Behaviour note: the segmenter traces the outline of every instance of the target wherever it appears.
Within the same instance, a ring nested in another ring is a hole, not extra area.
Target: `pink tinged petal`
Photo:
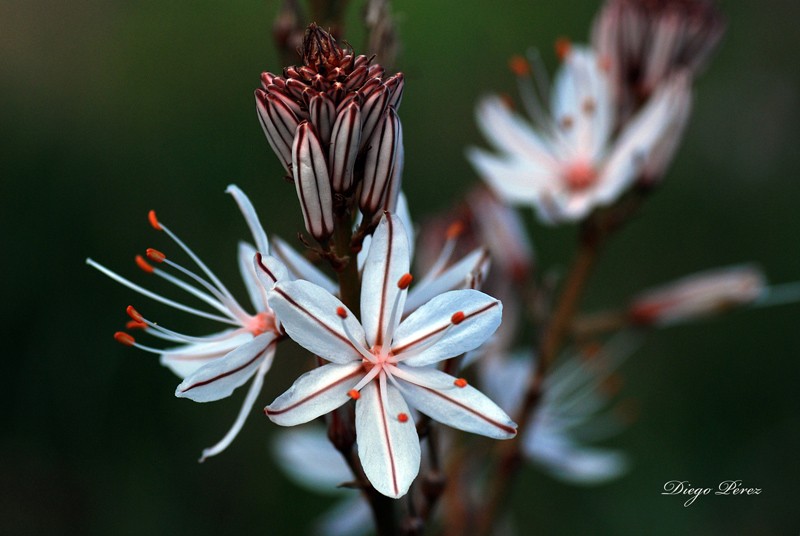
[[[368,142],[372,143],[372,135],[383,116],[388,105],[389,96],[386,86],[381,86],[366,98],[362,107],[362,128],[360,148],[364,149]]]
[[[331,187],[325,157],[318,137],[313,126],[307,122],[302,122],[298,128],[292,149],[292,171],[298,196],[300,202],[306,229],[317,241],[323,241],[330,237],[333,230],[333,211]]]
[[[268,348],[252,382],[238,415],[233,425],[223,438],[213,446],[203,450],[199,461],[202,463],[209,457],[217,455],[226,449],[234,440],[243,426],[246,419],[250,414],[263,385],[263,380],[264,376],[271,366],[274,358],[275,348],[275,344],[271,344]]]
[[[388,332],[393,331],[399,321],[405,302],[406,292],[398,287],[399,279],[409,272],[410,262],[409,246],[404,226],[397,216],[387,213],[382,218],[372,237],[362,276],[361,303],[361,314],[363,327],[369,347],[391,343],[384,339]]]
[[[503,410],[485,395],[466,383],[463,387],[455,386],[456,378],[434,368],[402,367],[411,378],[407,381],[399,381],[398,385],[404,396],[412,406],[437,421],[457,429],[497,439],[507,439],[515,436],[517,426]],[[449,385],[449,389],[435,389],[424,384],[444,383]]]
[[[313,283],[321,287],[332,294],[338,293],[338,285],[304,256],[298,252],[284,241],[277,237],[273,237],[272,250],[273,254],[284,264],[288,271],[288,277],[292,279],[302,279]]]
[[[492,96],[484,99],[480,102],[476,111],[477,124],[486,138],[498,150],[504,153],[522,158],[530,162],[530,168],[535,171],[545,171],[552,173],[557,172],[558,164],[546,140],[531,126],[509,108],[499,97]]]
[[[530,204],[536,202],[541,195],[542,191],[550,187],[560,178],[546,171],[528,165],[527,161],[516,157],[498,156],[478,148],[468,148],[467,157],[478,173],[498,196],[506,202],[516,204]]]
[[[288,390],[277,398],[264,410],[266,415],[275,423],[282,426],[292,426],[308,422],[339,407],[351,399],[348,393],[357,383],[364,374],[363,366],[359,363],[329,364],[312,370],[300,376]]]
[[[393,176],[394,169],[398,154],[398,141],[402,135],[400,121],[396,113],[392,108],[388,108],[380,127],[375,129],[374,134],[366,154],[359,204],[362,212],[366,214],[374,214],[383,203],[386,191]]]
[[[257,88],[255,92],[257,110],[260,123],[270,145],[287,171],[291,162],[291,154],[292,140],[299,120],[292,110],[280,99]]]
[[[395,387],[384,382],[372,381],[361,390],[361,396],[356,403],[356,426],[358,454],[366,476],[377,491],[389,497],[398,498],[406,494],[412,482],[418,473],[420,464],[420,444],[413,419],[409,419],[404,422],[398,417],[402,414],[409,416],[410,411],[403,397]]]
[[[364,331],[357,319],[340,301],[322,288],[307,281],[298,280],[290,282],[280,282],[274,286],[269,298],[269,304],[279,318],[288,335],[299,344],[311,352],[331,362],[342,364],[356,361],[360,363],[362,356],[351,340],[363,345],[365,338]],[[339,308],[346,310],[346,318],[342,318],[336,314]]]
[[[495,331],[500,324],[502,313],[502,306],[501,302],[477,290],[466,289],[447,292],[436,297],[418,309],[402,322],[396,331],[392,345],[392,350],[396,356],[409,366],[426,366],[450,357],[454,357],[476,348],[485,342]],[[455,313],[463,313],[463,319],[455,326],[452,321]]]
[[[466,288],[476,288],[475,284],[480,284],[488,270],[490,259],[487,251],[483,248],[477,248],[460,260],[442,272],[420,282],[409,293],[405,305],[404,313],[410,313],[437,296],[448,291]]]
[[[269,254],[269,244],[267,236],[255,210],[249,199],[243,191],[235,185],[231,184],[226,188],[226,192],[233,196],[242,213],[251,232],[256,248],[264,254]]]
[[[327,146],[331,140],[331,132],[336,115],[336,108],[332,100],[326,94],[318,94],[310,99],[309,106],[309,112],[310,122],[314,125],[319,136],[322,146]]]
[[[261,364],[268,348],[275,339],[275,333],[269,332],[260,335],[224,356],[222,359],[218,359],[207,364],[185,379],[177,388],[175,394],[178,397],[188,398],[197,402],[206,402],[218,400],[227,397],[238,387],[245,383],[254,373]]]
[[[231,336],[222,340],[210,342],[187,344],[180,347],[170,349],[160,356],[160,363],[171,370],[182,379],[191,375],[211,361],[223,358],[228,353],[252,340],[252,335],[243,331],[235,335],[233,330],[229,330],[216,335],[231,334]]]
[[[353,181],[353,171],[359,148],[361,137],[361,109],[357,102],[352,102],[338,114],[334,123],[329,156],[331,164],[331,182],[333,191],[341,193],[351,189]]]
[[[386,80],[384,84],[388,89],[390,96],[388,104],[396,110],[399,108],[402,98],[404,87],[404,77],[403,73],[397,73]]]
[[[267,307],[266,292],[271,286],[267,287],[263,286],[259,281],[253,259],[256,253],[256,249],[249,244],[240,241],[237,256],[240,271],[252,304],[257,312],[265,311]]]
[[[675,112],[690,95],[687,77],[676,77],[673,82],[654,94],[642,110],[628,122],[614,145],[598,180],[598,188],[595,195],[600,203],[608,203],[612,201],[637,178],[638,174],[646,163],[650,154],[670,130]]]

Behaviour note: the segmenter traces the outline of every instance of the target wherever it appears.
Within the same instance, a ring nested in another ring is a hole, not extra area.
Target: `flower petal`
[[[404,311],[409,312],[415,310],[435,297],[445,292],[468,287],[472,281],[482,281],[486,274],[490,259],[487,251],[483,248],[477,248],[460,260],[442,272],[412,288],[408,295]]]
[[[231,184],[226,189],[226,193],[231,194],[238,205],[249,227],[257,249],[263,254],[269,254],[269,243],[266,234],[254,208],[249,199],[243,191],[235,185]]]
[[[468,158],[478,173],[499,197],[508,203],[523,204],[529,204],[535,202],[540,196],[542,191],[558,180],[557,176],[547,171],[529,165],[528,161],[518,157],[506,156],[497,156],[482,149],[471,148],[466,151]]]
[[[277,237],[273,237],[272,242],[272,253],[284,263],[288,269],[292,279],[301,279],[309,281],[323,288],[330,293],[334,294],[338,293],[338,285],[323,272],[283,240]]]
[[[275,344],[271,344],[268,348],[262,361],[257,371],[235,421],[232,426],[226,434],[219,442],[212,446],[203,450],[199,461],[203,462],[208,458],[221,453],[231,444],[238,434],[242,427],[246,419],[250,414],[263,385],[263,379],[265,374],[271,367],[274,358],[275,350]]]
[[[398,282],[403,275],[409,272],[410,265],[409,254],[409,246],[404,226],[397,216],[387,213],[382,218],[373,235],[362,276],[361,303],[361,316],[369,347],[390,342],[383,340],[388,332],[393,331],[400,319],[407,293],[398,287]]]
[[[464,289],[441,294],[418,309],[402,322],[395,333],[392,346],[394,354],[408,366],[425,366],[447,358],[453,357],[478,347],[490,337],[500,324],[502,313],[502,304],[494,298],[476,290]],[[463,312],[463,319],[455,326],[452,321],[453,314]]]
[[[275,423],[282,426],[292,426],[308,422],[341,406],[349,400],[348,391],[352,389],[363,375],[364,370],[360,362],[342,365],[338,364],[329,364],[312,370],[299,377],[290,388],[265,408],[265,414]]]
[[[517,426],[503,410],[485,395],[470,385],[454,387],[455,378],[443,372],[433,368],[402,367],[410,379],[406,381],[398,381],[399,387],[408,401],[418,410],[435,420],[451,427],[497,439],[507,439],[515,436]],[[438,383],[445,383],[453,387],[448,389],[436,389],[422,385],[432,385]]]
[[[398,390],[383,379],[381,382],[375,381],[370,382],[360,391],[361,395],[356,404],[356,425],[358,452],[365,474],[376,490],[389,497],[398,498],[406,494],[419,469],[420,463],[420,444],[413,419],[408,418],[404,423],[399,417],[401,414],[410,415],[407,404]]]
[[[628,461],[624,454],[613,450],[580,446],[569,439],[561,436],[552,434],[545,430],[537,429],[527,436],[523,443],[524,454],[534,461],[553,477],[570,483],[587,485],[598,484],[616,478],[626,471],[628,465]]]
[[[325,428],[321,426],[311,425],[288,429],[278,435],[274,443],[274,450],[280,467],[294,480],[310,489],[325,493],[340,493],[344,490],[336,487],[341,483],[352,479],[353,475],[341,454],[336,450],[328,438]]]
[[[265,352],[276,337],[273,332],[267,332],[256,337],[252,340],[227,354],[224,358],[213,361],[207,364],[188,377],[177,387],[175,395],[179,397],[188,398],[197,402],[205,402],[218,400],[227,397],[238,387],[247,381],[261,364],[265,356]]]
[[[252,304],[256,311],[264,311],[267,307],[266,290],[272,286],[266,288],[259,282],[256,270],[254,266],[253,259],[256,253],[256,249],[250,244],[243,242],[239,242],[238,255],[237,255],[240,272]]]
[[[342,364],[361,360],[362,356],[351,341],[363,345],[364,331],[357,319],[340,301],[322,288],[307,281],[298,280],[289,282],[280,282],[274,286],[269,298],[269,304],[278,316],[285,330],[293,340],[311,352],[331,362]],[[346,318],[342,318],[336,314],[339,308],[345,309]]]
[[[216,339],[226,334],[230,334],[230,337],[208,342],[187,344],[179,347],[171,348],[160,356],[160,363],[169,368],[178,376],[183,379],[193,374],[212,360],[220,359],[233,350],[252,340],[252,335],[238,330],[228,330],[211,336]]]

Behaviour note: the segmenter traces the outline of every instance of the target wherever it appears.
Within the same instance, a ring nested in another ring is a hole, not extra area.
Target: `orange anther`
[[[159,231],[163,229],[158,221],[156,214],[154,210],[150,210],[148,214],[148,218],[149,222],[154,229]]]
[[[139,268],[148,273],[154,272],[154,268],[140,255],[138,255],[134,258],[136,263]]]
[[[451,316],[451,320],[452,324],[457,325],[461,323],[465,319],[465,315],[462,311],[458,311]]]
[[[571,50],[571,43],[568,38],[561,37],[556,40],[555,45],[555,49],[557,57],[560,61],[564,61],[569,54]]]
[[[133,337],[127,333],[119,331],[114,334],[114,339],[118,342],[124,345],[131,346],[135,345],[135,341]]]
[[[525,58],[519,55],[513,55],[509,60],[509,68],[515,75],[520,77],[529,75],[531,71],[530,64]]]
[[[348,396],[354,400],[358,400],[360,397],[360,392],[354,389],[351,389],[348,393],[347,392]]]
[[[454,239],[458,237],[463,233],[464,229],[464,223],[461,221],[455,221],[450,224],[446,232],[446,238],[449,240]]]
[[[463,378],[458,378],[454,381],[454,385],[460,388],[465,388],[468,384],[468,382]]]
[[[143,322],[139,322],[134,320],[129,320],[126,324],[126,329],[146,329],[147,325]]]
[[[399,279],[397,285],[399,289],[404,290],[408,288],[413,279],[413,277],[410,273],[406,273]]]
[[[144,318],[143,317],[134,307],[129,305],[126,309],[127,314],[131,317],[134,321],[142,323],[144,322]]]
[[[398,414],[397,418],[399,422],[404,423],[408,421],[409,420],[409,416],[405,413],[402,412]]]
[[[163,253],[157,250],[152,248],[147,248],[146,253],[147,257],[152,261],[160,263],[164,261],[166,257]]]
[[[341,318],[343,319],[347,318],[347,312],[344,307],[339,306],[336,310],[336,314]]]

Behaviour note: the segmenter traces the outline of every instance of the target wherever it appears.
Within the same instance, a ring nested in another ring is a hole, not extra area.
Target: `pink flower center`
[[[591,164],[583,160],[580,160],[569,165],[564,172],[564,179],[569,190],[576,192],[582,191],[594,185],[597,179],[597,172]]]
[[[254,337],[270,331],[277,332],[277,327],[275,321],[274,315],[268,312],[261,312],[251,318],[245,328],[252,333]]]
[[[386,365],[396,365],[398,361],[390,349],[388,352],[384,352],[382,345],[377,345],[370,348],[370,353],[374,356],[375,362],[371,362],[365,358],[361,361],[366,372],[368,372],[375,367],[379,367],[380,370]]]

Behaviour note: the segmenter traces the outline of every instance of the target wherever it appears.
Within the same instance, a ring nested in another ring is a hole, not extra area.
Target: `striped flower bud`
[[[361,137],[361,112],[358,102],[351,102],[338,115],[334,124],[329,154],[329,158],[331,174],[331,185],[334,192],[341,193],[348,191],[353,185],[353,171],[359,148]]]
[[[286,102],[284,98],[276,96],[272,93],[267,93],[257,88],[255,92],[257,110],[260,123],[270,145],[288,173],[291,157],[291,148],[298,123],[298,119],[291,105]]]
[[[370,142],[365,161],[364,174],[359,203],[362,213],[369,215],[374,214],[382,204],[386,190],[393,176],[398,154],[398,142],[401,137],[401,127],[399,118],[393,108],[389,108],[385,114],[380,126],[375,131]]]
[[[321,242],[328,239],[333,231],[333,210],[331,189],[325,156],[313,124],[303,120],[298,127],[292,149],[292,171],[306,229],[315,239]]]

